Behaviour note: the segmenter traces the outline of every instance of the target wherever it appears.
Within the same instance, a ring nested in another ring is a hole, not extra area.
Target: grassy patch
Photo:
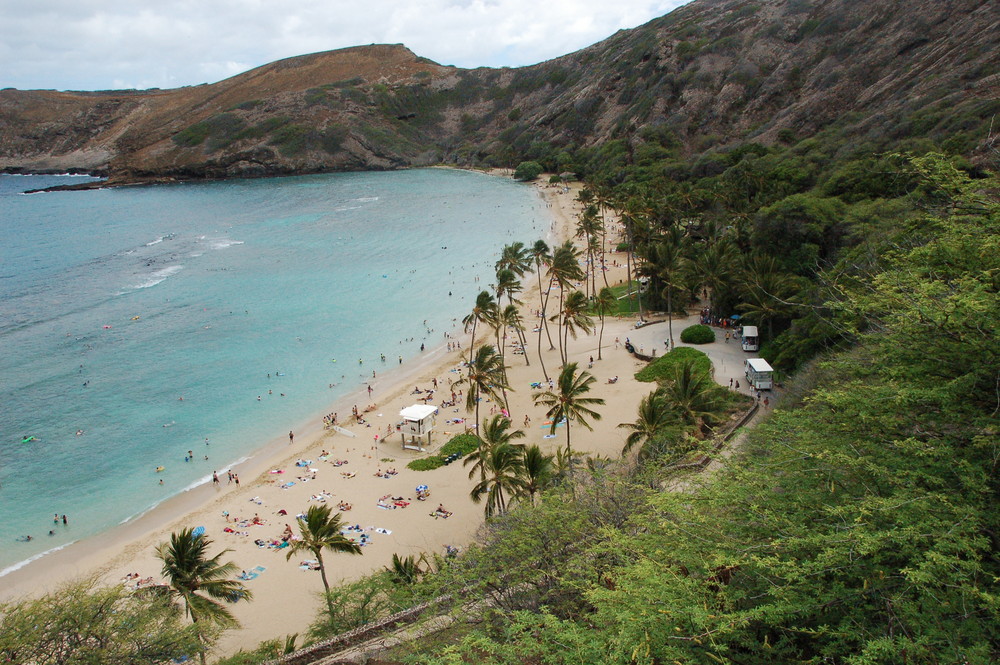
[[[634,292],[638,289],[638,282],[634,281],[629,284],[622,284],[610,287],[617,301],[618,305],[617,309],[610,312],[610,315],[625,315],[637,313],[639,310],[638,293],[633,293],[631,297],[627,296],[629,285],[631,285]]]
[[[676,367],[690,360],[694,360],[696,370],[706,372],[711,370],[712,363],[706,354],[698,350],[686,347],[678,347],[650,363],[635,375],[637,381],[650,382],[667,380],[673,376]]]
[[[463,457],[476,449],[479,444],[479,438],[475,435],[463,433],[455,436],[440,448],[437,454],[426,458],[414,460],[407,464],[407,468],[418,471],[432,470],[445,465],[445,458],[453,454]]]

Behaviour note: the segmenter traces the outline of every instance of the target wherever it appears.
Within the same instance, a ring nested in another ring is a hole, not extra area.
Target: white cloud
[[[564,55],[611,36],[617,29],[636,27],[690,0],[427,0],[299,0],[295,2],[252,0],[164,0],[160,2],[35,0],[29,3],[0,0],[0,87],[76,89],[171,87],[217,81],[268,62],[301,54],[372,43],[403,43],[418,55],[460,67],[527,65]]]

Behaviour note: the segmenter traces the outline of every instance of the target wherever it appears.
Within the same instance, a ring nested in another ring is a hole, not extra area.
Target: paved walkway
[[[699,316],[695,314],[682,318],[675,318],[672,323],[675,347],[688,346],[706,353],[711,360],[715,369],[715,381],[728,388],[730,379],[740,382],[740,392],[749,396],[750,392],[743,370],[744,359],[760,356],[757,352],[751,353],[742,351],[738,338],[725,343],[725,331],[715,327],[716,341],[710,344],[694,345],[685,344],[680,341],[681,330],[699,323]],[[665,321],[633,330],[629,335],[629,339],[641,353],[650,354],[654,349],[658,358],[668,351],[666,343],[668,336],[668,323]],[[665,317],[657,316],[651,320],[657,320]]]

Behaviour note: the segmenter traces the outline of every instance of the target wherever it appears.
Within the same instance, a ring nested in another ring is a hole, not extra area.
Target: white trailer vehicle
[[[746,377],[751,387],[760,390],[770,390],[773,385],[773,369],[763,358],[751,358],[745,360],[744,367]]]
[[[757,326],[742,326],[741,342],[742,350],[749,352],[755,352],[759,350],[759,338]]]

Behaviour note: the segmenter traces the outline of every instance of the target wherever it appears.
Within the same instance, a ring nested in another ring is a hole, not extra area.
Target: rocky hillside
[[[698,0],[665,16],[572,54],[531,67],[465,70],[437,65],[398,45],[358,47],[282,60],[214,84],[170,90],[90,92],[0,90],[0,170],[76,169],[107,172],[116,181],[168,178],[233,177],[336,170],[383,169],[436,163],[511,165],[529,156],[570,168],[574,150],[620,139],[628,143],[651,131],[687,156],[749,139],[762,143],[801,140],[833,127],[860,143],[882,148],[888,142],[926,138],[951,151],[985,161],[995,154],[993,135],[1000,133],[1000,120],[990,125],[1000,106],[1000,4],[990,0]]]

